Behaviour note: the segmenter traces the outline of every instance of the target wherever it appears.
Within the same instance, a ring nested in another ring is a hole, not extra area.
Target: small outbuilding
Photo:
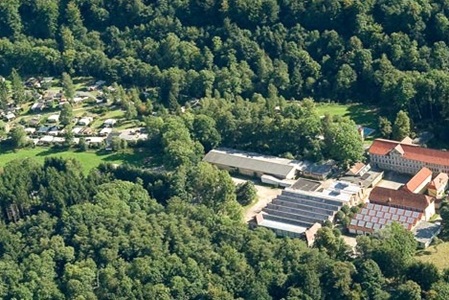
[[[5,115],[5,120],[7,121],[11,121],[15,119],[16,117],[14,113],[10,112]]]
[[[437,199],[442,199],[446,190],[448,186],[448,175],[445,173],[440,173],[434,178],[428,186],[428,193],[429,195],[434,197]]]
[[[112,128],[104,128],[100,130],[99,135],[102,136],[107,136],[112,132]]]
[[[439,223],[432,223],[424,221],[421,221],[412,231],[414,235],[415,239],[418,243],[418,248],[424,249],[428,247],[436,236],[441,232],[441,224]]]
[[[370,166],[369,164],[365,164],[361,162],[357,162],[359,163],[356,163],[352,166],[351,167],[346,174],[348,176],[356,176],[361,177],[372,168]]]
[[[84,117],[79,120],[78,121],[78,125],[84,126],[88,126],[93,120],[93,118],[91,117]]]
[[[108,119],[104,121],[103,126],[106,127],[113,127],[117,122],[117,120],[115,119]]]
[[[60,118],[59,114],[56,114],[49,116],[47,119],[48,122],[51,123],[55,123],[59,122],[59,118]]]

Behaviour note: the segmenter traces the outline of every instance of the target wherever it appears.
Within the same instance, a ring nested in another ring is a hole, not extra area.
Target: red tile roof
[[[449,177],[448,176],[446,173],[441,173],[435,177],[429,185],[429,188],[434,188],[432,189],[438,190],[442,187],[446,186],[448,182]]]
[[[432,176],[432,171],[427,168],[423,167],[413,178],[409,180],[405,186],[406,189],[413,193],[418,192],[420,191],[416,191],[420,186],[421,185],[426,181],[430,182],[430,180]]]
[[[416,194],[412,193],[402,190],[394,190],[381,187],[375,187],[371,192],[369,198],[370,202],[378,204],[409,209],[415,209],[420,211],[424,211],[434,200],[434,198],[426,195],[420,194]]]
[[[399,145],[400,145],[404,152],[403,157],[411,160],[418,161],[431,164],[436,164],[444,166],[449,166],[449,152],[439,150],[424,148],[417,146],[390,140],[376,139],[371,146],[369,150],[369,154],[382,155],[386,155],[392,150]]]
[[[355,175],[359,174],[362,169],[366,167],[366,165],[365,164],[361,162],[358,162],[356,163],[349,169],[348,174]]]

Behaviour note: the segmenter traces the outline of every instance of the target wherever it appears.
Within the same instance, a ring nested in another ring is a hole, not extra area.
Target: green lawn
[[[449,268],[449,242],[445,242],[438,245],[428,247],[427,249],[419,251],[415,256],[417,260],[424,262],[430,262],[434,264],[441,270],[445,268]]]
[[[110,119],[119,119],[124,117],[124,111],[123,111],[119,109],[115,109],[107,112],[101,115],[95,119],[91,126],[93,128],[98,128],[102,126],[105,120]]]
[[[72,150],[64,150],[58,151],[57,149],[40,147],[29,149],[22,149],[17,152],[10,151],[2,154],[0,154],[0,167],[3,166],[10,161],[16,159],[33,158],[42,163],[46,157],[51,157],[74,158],[80,161],[84,173],[88,173],[91,169],[96,167],[103,162],[107,162],[117,164],[128,163],[141,165],[145,157],[144,153],[135,153],[131,150],[124,153],[112,153],[108,152],[104,153],[91,151],[85,152],[79,152]]]
[[[362,104],[349,104],[327,103],[317,103],[316,107],[317,111],[320,116],[324,116],[326,114],[341,116],[350,118],[357,124],[365,126],[372,128],[377,128],[378,117],[378,113],[376,109]]]

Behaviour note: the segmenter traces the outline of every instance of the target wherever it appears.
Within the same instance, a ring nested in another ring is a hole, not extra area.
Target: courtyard
[[[384,178],[381,180],[377,186],[380,187],[397,190],[398,189],[409,181],[412,177],[411,175],[401,174],[390,171],[386,171],[384,174]]]

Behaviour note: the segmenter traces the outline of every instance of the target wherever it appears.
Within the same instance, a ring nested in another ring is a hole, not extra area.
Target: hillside
[[[399,109],[407,110],[416,123],[427,121],[438,123],[446,118],[449,111],[446,99],[449,78],[446,72],[449,66],[447,5],[440,1],[381,0],[375,1],[309,1],[273,0],[181,1],[157,2],[140,0],[126,1],[3,1],[0,5],[0,72],[6,77],[14,67],[23,75],[59,75],[63,72],[79,75],[86,75],[152,90],[153,99],[174,108],[190,99],[212,95],[232,100],[237,97],[252,98],[257,92],[269,100],[278,95],[287,99],[311,97],[317,100],[328,99],[337,102],[358,102],[374,104],[383,108],[387,116],[394,116]]]
[[[293,178],[307,173],[292,166],[293,161],[316,168],[331,166],[327,174],[337,180],[355,163],[367,162],[366,148],[376,136],[398,140],[424,132],[443,148],[449,139],[449,2],[441,0],[101,0],[0,0],[0,167],[0,299],[61,299],[326,300],[449,299],[449,271],[444,263],[433,264],[438,247],[429,248],[433,258],[418,255],[414,234],[395,221],[374,235],[351,238],[357,247],[348,247],[341,235],[361,204],[325,203],[314,217],[299,214],[317,209],[303,196],[303,206],[288,206],[297,199],[284,197],[280,220],[294,222],[293,216],[302,216],[308,225],[316,222],[323,227],[311,236],[315,241],[307,245],[308,232],[298,238],[278,235],[267,228],[247,226],[241,212],[256,200],[258,191],[246,176],[237,186],[229,172],[262,176],[261,171],[232,166],[204,163],[204,154],[215,148],[237,149],[265,159],[264,166],[277,167],[268,161],[282,157]],[[442,201],[442,240],[449,239],[449,205]],[[259,202],[252,213],[264,213]],[[262,195],[269,201],[278,191]]]

